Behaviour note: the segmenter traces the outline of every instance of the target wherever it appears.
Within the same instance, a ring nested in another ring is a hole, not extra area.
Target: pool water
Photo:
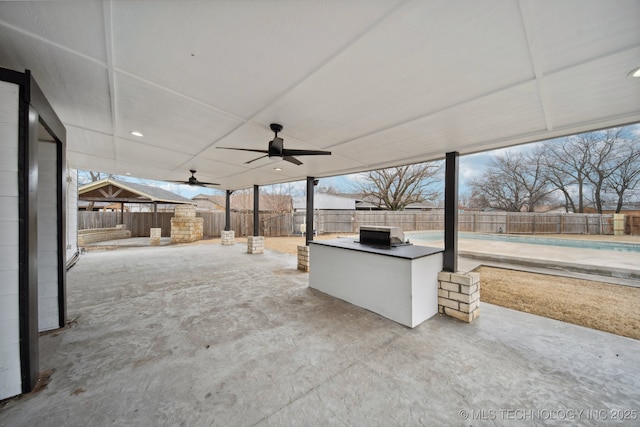
[[[458,232],[458,239],[466,239],[496,241],[515,243],[531,244],[589,249],[630,252],[640,252],[640,244],[617,242],[609,242],[578,239],[549,238],[533,236],[476,233]],[[405,233],[405,237],[412,241],[431,241],[444,239],[444,231],[426,231],[424,232],[409,232]]]

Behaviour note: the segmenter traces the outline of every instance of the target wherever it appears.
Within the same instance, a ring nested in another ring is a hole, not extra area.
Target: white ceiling
[[[29,68],[68,130],[68,160],[71,167],[164,180],[187,179],[192,167],[200,180],[218,182],[224,190],[303,179],[307,176],[323,177],[441,158],[449,151],[468,153],[640,121],[640,80],[626,75],[640,64],[640,0],[562,0],[406,1],[382,0],[305,1],[164,1],[0,2],[0,66],[21,71]],[[333,156],[300,157],[301,167],[268,157],[246,165],[257,153],[221,150],[217,146],[266,149],[272,122],[282,123],[285,147],[330,150]],[[130,135],[132,129],[145,133],[141,139]]]

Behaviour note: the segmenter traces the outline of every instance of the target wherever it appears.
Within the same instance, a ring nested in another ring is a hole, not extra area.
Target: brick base
[[[305,272],[309,272],[310,270],[309,246],[303,245],[299,245],[297,248],[297,269]]]
[[[150,245],[156,246],[161,244],[161,228],[151,228],[150,231]]]
[[[466,322],[470,322],[479,316],[480,292],[480,273],[460,273],[440,272],[438,275],[438,308],[439,312]]]
[[[247,253],[252,254],[260,254],[264,253],[264,236],[247,236]]]
[[[199,217],[173,217],[171,220],[171,243],[187,243],[197,241],[203,239],[203,218]]]
[[[231,230],[229,231],[222,231],[221,234],[221,244],[224,245],[233,245],[235,240],[235,231]]]

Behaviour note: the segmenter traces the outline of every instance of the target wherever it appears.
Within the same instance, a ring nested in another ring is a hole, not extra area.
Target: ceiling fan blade
[[[245,164],[249,164],[257,160],[267,157],[269,157],[269,155],[267,154],[263,155],[265,156],[261,156],[249,161],[245,162]],[[264,152],[266,151],[262,151],[260,152]]]
[[[283,160],[290,162],[297,165],[302,165],[303,163],[294,157],[290,156],[283,156]]]
[[[180,184],[189,184],[189,181],[175,180],[167,180],[164,182],[168,182]]]
[[[201,186],[216,185],[221,185],[218,183],[204,182],[198,181],[195,185]]]
[[[284,155],[282,156],[297,156],[318,155],[331,155],[330,151],[313,150],[291,149],[284,149],[282,154]]]
[[[239,148],[227,147],[215,147],[218,149],[224,149],[240,151],[245,151],[263,153],[268,153],[268,150],[250,149]]]

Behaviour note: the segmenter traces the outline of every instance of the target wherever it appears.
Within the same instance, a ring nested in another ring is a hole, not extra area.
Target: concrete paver
[[[41,336],[41,369],[55,369],[46,390],[8,402],[0,411],[0,426],[173,425],[512,425],[530,424],[637,425],[640,408],[640,341],[625,338],[487,304],[481,306],[481,317],[470,325],[438,315],[411,330],[368,311],[307,288],[309,274],[296,271],[296,257],[267,251],[261,255],[248,255],[245,245],[205,245],[131,248],[86,253],[68,273],[69,318],[76,319],[67,329]]]

